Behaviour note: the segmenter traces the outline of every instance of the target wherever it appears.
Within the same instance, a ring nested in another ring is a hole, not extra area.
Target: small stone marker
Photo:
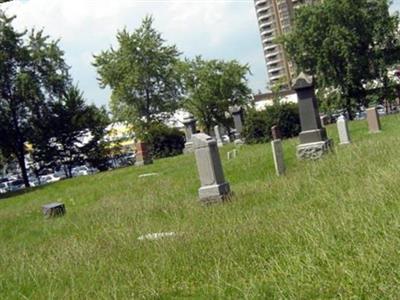
[[[141,166],[149,164],[152,164],[153,162],[150,151],[149,150],[146,143],[139,141],[140,142],[136,143],[136,160],[135,165],[137,166]]]
[[[282,143],[280,139],[276,139],[271,142],[273,156],[275,167],[276,172],[277,176],[281,176],[284,175],[285,171],[285,167],[283,153]]]
[[[366,110],[367,114],[367,119],[370,133],[377,133],[381,131],[381,126],[379,116],[376,107],[371,107],[373,108],[369,108]]]
[[[219,202],[229,198],[231,194],[229,183],[225,181],[223,170],[217,145],[216,140],[203,133],[193,135],[193,138],[197,167],[201,183],[201,187],[199,189],[199,197],[201,202],[207,203]]]
[[[224,143],[221,136],[221,132],[219,127],[217,124],[214,128],[215,137],[217,142],[217,146],[219,147],[223,147]]]
[[[319,116],[318,106],[312,77],[308,76],[302,72],[295,80],[293,87],[297,94],[301,127],[301,132],[299,135],[300,141],[300,145],[297,146],[297,157],[300,159],[318,159],[332,148],[332,140],[327,137],[326,129],[321,124],[321,120]]]
[[[346,118],[342,115],[338,118],[337,123],[337,125],[340,142],[340,145],[344,145],[352,143],[351,142],[349,134],[348,126]]]
[[[144,235],[138,237],[138,240],[157,240],[168,237],[174,237],[178,235],[177,233],[173,232],[161,232],[159,233],[152,233]]]
[[[51,217],[55,217],[64,215],[66,211],[65,209],[65,205],[62,203],[49,203],[51,204],[44,205],[42,206],[42,210],[44,215],[49,218]]]
[[[156,173],[145,173],[147,174],[142,174],[137,177],[141,178],[154,176],[158,176],[160,174]]]
[[[192,135],[196,133],[196,121],[197,121],[192,114],[189,114],[188,116],[184,118],[183,123],[185,127],[185,133],[186,141],[184,151],[185,154],[194,152],[193,146]]]
[[[236,158],[237,154],[237,149],[234,149],[234,150],[227,152],[227,159],[230,160]]]

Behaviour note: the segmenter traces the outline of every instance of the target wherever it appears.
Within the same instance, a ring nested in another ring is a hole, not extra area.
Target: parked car
[[[96,173],[100,171],[99,170],[95,168],[91,168],[86,166],[87,165],[81,165],[83,166],[78,166],[73,168],[71,172],[73,177],[79,176],[83,176]]]
[[[382,105],[377,105],[376,108],[379,115],[385,115],[386,113],[385,107]]]
[[[42,184],[43,184],[59,181],[60,179],[61,178],[57,177],[53,174],[49,174],[41,176],[40,175],[40,180]]]
[[[16,179],[18,180],[14,180],[10,182],[9,187],[9,191],[17,191],[22,189],[25,188],[25,185],[23,180],[21,179]]]
[[[5,193],[9,191],[9,182],[7,181],[2,181],[4,182],[0,182],[0,194],[3,193]]]

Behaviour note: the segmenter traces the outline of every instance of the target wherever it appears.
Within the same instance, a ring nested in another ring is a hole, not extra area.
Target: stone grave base
[[[218,202],[222,202],[228,200],[232,195],[229,184],[228,182],[217,185],[214,185],[206,186],[199,188],[199,197],[201,202],[205,204],[209,204]]]
[[[313,160],[321,158],[323,154],[332,150],[333,146],[333,141],[330,139],[328,139],[324,141],[311,143],[303,144],[298,145],[297,148],[296,155],[298,159],[309,159]]]
[[[141,166],[146,165],[154,163],[153,162],[152,158],[144,158],[138,157],[140,158],[136,160],[135,165],[137,166]]]
[[[193,153],[194,151],[194,149],[193,142],[186,142],[184,146],[183,154],[184,152],[184,154]]]

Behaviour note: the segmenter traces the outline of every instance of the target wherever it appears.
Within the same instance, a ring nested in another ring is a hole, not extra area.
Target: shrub
[[[146,134],[146,139],[148,143],[152,150],[153,158],[160,158],[178,155],[182,154],[185,142],[184,133],[175,128],[171,128],[161,123],[153,124]]]
[[[279,127],[282,137],[283,138],[290,138],[298,135],[301,129],[298,108],[297,104],[286,103],[288,104],[283,104],[271,106],[262,111],[257,111],[253,109],[247,111],[245,121],[243,132],[243,135],[247,143],[251,144],[258,143],[264,143],[270,141],[272,138],[271,131],[271,127],[275,125]]]

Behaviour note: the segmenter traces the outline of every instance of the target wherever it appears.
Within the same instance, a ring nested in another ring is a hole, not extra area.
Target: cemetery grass
[[[316,162],[298,161],[295,157],[296,139],[283,141],[287,173],[284,177],[275,177],[270,144],[241,146],[236,159],[226,160],[226,152],[235,147],[229,144],[220,150],[226,179],[230,182],[234,195],[232,202],[204,207],[197,202],[197,190],[199,185],[194,156],[188,155],[158,160],[153,165],[142,167],[131,167],[63,181],[0,200],[0,299],[110,299],[131,298],[260,299],[365,298],[400,298],[400,189],[399,184],[400,154],[400,115],[382,118],[383,132],[369,135],[366,121],[350,122],[353,144],[339,147],[335,124],[328,127],[328,133],[335,141],[335,152]],[[39,207],[53,201],[65,202],[67,213],[63,218],[44,219]],[[138,240],[141,235],[155,232],[178,232],[177,236],[154,241]],[[159,173],[158,176],[138,178],[143,173]]]

